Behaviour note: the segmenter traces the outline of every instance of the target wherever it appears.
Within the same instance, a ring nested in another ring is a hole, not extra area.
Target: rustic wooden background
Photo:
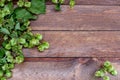
[[[19,65],[16,65],[16,67],[13,71],[14,75],[12,76],[14,77],[9,80],[94,80],[93,77],[94,73],[98,68],[101,63],[106,60],[110,60],[115,67],[118,71],[118,76],[114,77],[111,76],[111,80],[120,80],[120,0],[76,0],[76,5],[73,10],[70,9],[68,4],[68,0],[66,0],[65,4],[62,7],[62,11],[60,12],[55,12],[53,8],[55,7],[49,2],[47,4],[47,11],[46,15],[40,15],[37,21],[33,21],[31,24],[34,33],[39,33],[43,34],[45,40],[47,40],[50,44],[51,45],[50,49],[42,53],[38,52],[36,48],[32,49],[24,49],[25,56],[26,58],[24,63]],[[97,79],[100,80],[102,79]]]

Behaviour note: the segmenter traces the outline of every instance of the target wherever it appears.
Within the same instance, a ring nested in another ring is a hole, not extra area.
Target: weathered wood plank
[[[48,6],[47,7],[47,11],[46,15],[40,15],[38,19],[37,20],[32,22],[31,25],[33,30],[120,30],[120,7],[118,6],[90,6],[86,5],[88,6],[79,5],[75,6],[76,7],[72,10],[68,7],[70,6],[61,6],[63,7],[61,12],[55,12],[53,8],[55,8],[51,5],[50,5]]]
[[[27,57],[120,57],[120,32],[118,31],[34,31],[35,33],[39,33],[43,34],[45,40],[49,42],[50,44],[50,48],[44,52],[40,53],[41,52],[38,52],[36,48],[34,49],[24,49],[24,55]]]
[[[98,68],[100,64],[102,61],[103,60],[94,61],[97,59],[87,59],[87,61],[86,61],[82,59],[72,59],[74,60],[62,61],[57,62],[53,61],[49,62],[50,61],[42,62],[44,61],[38,62],[26,62],[20,65],[16,65],[16,67],[13,71],[14,74],[12,78],[8,80],[93,80],[94,73]],[[120,78],[120,67],[119,69],[120,65],[119,63],[120,61],[119,58],[116,62],[116,60],[114,61],[113,59],[112,63],[117,70],[118,72],[118,76],[112,77],[111,75],[111,80],[119,80]],[[85,61],[84,63],[82,62]]]
[[[120,5],[120,1],[118,0],[74,0],[76,1],[76,5]],[[65,3],[63,4],[69,4],[69,1],[71,0],[65,0]],[[46,0],[48,1],[47,4],[52,4],[51,1],[52,0]]]
[[[120,1],[118,0],[75,0],[77,5],[120,5]],[[52,4],[51,1],[52,0],[46,0],[46,4]],[[69,1],[71,0],[65,0],[65,3],[63,4],[69,4]],[[17,0],[14,0],[15,4]]]
[[[85,5],[120,5],[120,0],[75,0],[76,2],[76,4]],[[69,4],[69,0],[65,0],[65,4]]]

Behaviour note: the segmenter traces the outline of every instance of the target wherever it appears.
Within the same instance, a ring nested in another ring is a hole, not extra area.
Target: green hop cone
[[[14,68],[14,64],[13,63],[9,63],[11,64],[8,64],[9,69],[13,69]]]
[[[28,35],[32,37],[33,35],[33,33],[31,32],[27,32]]]
[[[37,44],[35,45],[39,45],[40,43],[40,41],[38,40],[36,40]]]
[[[24,6],[27,7],[31,7],[31,2],[25,2]]]
[[[109,73],[114,70],[115,70],[113,66],[111,64],[107,69],[107,70]]]
[[[17,3],[17,4],[19,7],[23,7],[24,6],[24,2],[21,0],[19,0]]]
[[[75,5],[75,0],[70,0],[70,4],[69,2],[70,8],[73,8]]]
[[[3,77],[4,73],[1,69],[0,72],[0,78]]]
[[[13,60],[13,56],[7,56],[7,62],[13,62],[14,58]]]
[[[10,2],[11,1],[13,0],[6,0]]]
[[[24,26],[29,26],[30,25],[30,21],[25,21]]]
[[[30,48],[34,47],[33,43],[32,45],[31,42],[28,44],[28,48]]]
[[[96,77],[103,77],[104,76],[104,72],[102,71],[96,71],[95,74]]]
[[[5,12],[3,10],[1,14],[2,18],[6,17],[5,16]]]
[[[24,61],[24,57],[22,56],[18,56],[15,58],[15,62],[18,64],[22,63]]]
[[[45,50],[44,47],[45,46],[39,45],[38,48],[39,51],[44,51]]]
[[[11,52],[10,51],[6,51],[5,54],[7,56],[11,56]]]
[[[99,70],[102,71],[105,73],[107,72],[107,68],[104,67]]]
[[[12,77],[12,72],[10,70],[6,70],[5,76],[8,78]]]
[[[103,80],[110,80],[110,77],[107,76],[103,76]]]
[[[4,16],[5,16],[9,14],[10,14],[10,12],[9,8],[5,6],[3,10]]]
[[[39,40],[32,38],[34,39],[30,40],[30,44],[34,46],[37,45],[39,45]]]
[[[59,0],[59,3],[62,4],[63,4],[65,0]]]
[[[30,45],[27,43],[25,43],[24,46],[26,48]]]
[[[107,61],[105,63],[104,61],[104,65],[103,63],[104,67],[105,67],[109,68],[107,67],[111,66],[111,62]]]
[[[8,36],[6,35],[2,38],[5,40],[9,39],[8,38]]]
[[[39,40],[42,40],[43,36],[41,34],[37,33],[36,35],[35,33],[35,38]]]
[[[8,64],[4,64],[2,67],[2,71],[3,69],[4,71],[9,69]]]
[[[10,41],[11,46],[15,46],[17,44],[17,40],[14,38],[13,37]]]
[[[43,42],[41,45],[46,49],[50,48],[49,47],[49,43],[47,42]]]
[[[8,80],[4,77],[2,77],[0,80]]]
[[[19,38],[18,41],[20,44],[25,44],[26,43],[26,39],[22,38]]]
[[[118,74],[116,70],[114,70],[110,72],[113,76],[116,76]]]
[[[5,4],[5,0],[1,0],[0,3],[0,5],[2,8]]]
[[[23,55],[23,51],[21,50],[19,50],[15,52],[17,53],[15,54],[19,55]]]
[[[5,49],[10,50],[11,49],[11,45],[10,44],[6,44],[5,47]]]
[[[0,2],[0,7],[3,7],[4,5],[4,3]]]
[[[20,51],[23,47],[23,45],[18,45],[17,47]]]
[[[56,4],[57,2],[58,4],[58,0],[52,0],[52,2]]]

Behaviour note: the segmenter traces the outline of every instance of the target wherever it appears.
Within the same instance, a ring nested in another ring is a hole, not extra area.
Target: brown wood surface
[[[120,5],[120,0],[74,0],[76,1],[76,5]],[[65,0],[65,3],[63,4],[69,4],[69,1],[71,0]],[[47,4],[51,4],[51,0],[46,0],[48,1]]]
[[[37,48],[31,49],[24,49],[25,60],[24,64],[16,65],[16,67],[13,71],[13,76],[10,80],[94,80],[93,77],[94,73],[104,61],[108,60],[112,62],[113,66],[117,69],[118,73],[119,74],[115,77],[111,76],[111,80],[120,80],[120,50],[120,0],[76,0],[77,5],[75,6],[73,10],[69,9],[68,5],[63,5],[62,7],[62,11],[60,12],[55,12],[54,10],[54,6],[52,5],[47,5],[47,11],[46,15],[40,15],[37,21],[32,21],[31,26],[34,33],[40,33],[44,36],[44,40],[48,41],[50,44],[50,48],[42,53],[37,51]],[[68,4],[68,0],[64,3]],[[52,4],[48,2],[47,4]],[[100,80],[102,79],[97,79]]]
[[[24,49],[25,56],[28,57],[120,57],[120,49],[120,32],[118,31],[34,31],[34,33],[39,33],[43,34],[45,40],[49,42],[50,44],[50,48],[47,50],[41,53],[35,48],[33,49]]]
[[[77,58],[69,60],[68,61],[65,57],[64,62],[63,59],[56,62],[57,61],[47,61],[43,62],[45,61],[33,62],[26,62],[22,64],[18,65],[16,65],[16,67],[13,71],[14,74],[16,74],[12,76],[14,77],[8,80],[95,80],[93,79],[94,73],[95,71],[99,69],[99,67],[104,60],[105,60],[107,59],[102,60],[104,59],[96,59],[88,58],[90,59],[86,58],[87,59],[83,58]],[[113,58],[115,59],[108,59],[111,60],[113,65],[116,69],[118,71],[118,75],[120,75],[120,63],[119,65],[120,59],[118,58],[119,59],[115,58],[117,59]],[[111,78],[111,80],[119,80],[120,78],[120,76],[110,76]],[[98,78],[97,80],[99,80]]]
[[[74,0],[76,1],[76,5],[120,5],[120,0]],[[46,4],[52,4],[51,0],[46,0]],[[63,4],[69,4],[69,1],[71,0],[65,0],[65,3]],[[14,0],[15,4],[16,2],[17,1],[19,0]]]
[[[54,10],[54,6],[49,5],[48,7],[47,5],[47,11],[46,15],[40,15],[37,21],[33,21],[31,24],[32,29],[35,30],[120,30],[120,7],[118,6],[92,6],[94,5],[90,6],[82,5],[83,6],[79,5],[76,5],[72,11],[69,7],[70,6],[62,6],[62,11],[60,12],[55,12]]]

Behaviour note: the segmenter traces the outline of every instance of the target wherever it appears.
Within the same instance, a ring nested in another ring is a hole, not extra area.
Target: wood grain
[[[62,6],[62,11],[60,12],[55,12],[54,10],[54,6],[49,2],[45,3],[51,5],[47,5],[47,11],[46,15],[40,15],[37,21],[32,21],[31,25],[34,33],[39,33],[43,34],[45,40],[49,42],[50,44],[50,48],[44,52],[42,53],[38,52],[36,48],[32,49],[24,49],[25,60],[24,64],[16,65],[16,67],[13,71],[13,76],[10,80],[93,80],[94,73],[104,61],[108,60],[111,61],[115,68],[118,72],[118,76],[112,77],[114,76],[110,76],[112,80],[119,80],[120,78],[120,25],[120,0],[76,0],[76,5],[73,10],[70,9],[68,5],[69,4],[69,0],[65,0],[65,5]]]
[[[120,57],[120,32],[118,31],[34,31],[34,33],[41,33],[44,37],[44,39],[50,43],[50,48],[42,53],[38,52],[36,48],[32,49],[24,49],[24,55],[27,57]]]
[[[25,60],[23,61],[28,62],[63,62],[79,59],[77,58],[48,58],[42,57],[43,58],[39,57],[35,58],[37,57],[25,57]],[[84,63],[84,57],[83,59],[82,57],[81,62],[83,61]],[[85,60],[87,60],[86,58]],[[88,57],[88,59],[89,59],[89,58]]]
[[[55,12],[54,10],[54,6],[50,5],[47,6],[47,11],[46,15],[40,15],[38,19],[36,21],[32,21],[31,26],[33,30],[120,30],[120,7],[118,6],[91,6],[85,5],[87,6],[79,5],[75,6],[73,10],[70,9],[69,6],[62,6],[62,11],[60,12]]]
[[[65,61],[53,62],[55,61],[48,62],[50,61],[42,62],[44,61],[38,62],[26,62],[20,65],[16,65],[16,67],[13,71],[14,74],[12,78],[8,80],[93,80],[94,72],[98,69],[102,62],[101,60],[95,61],[95,59],[91,59],[87,60],[84,64],[80,62],[82,60],[80,59],[74,59],[72,60]],[[120,75],[120,67],[119,69],[120,65],[120,60],[114,61],[113,59],[112,63],[115,68],[118,71],[118,75]],[[111,80],[119,80],[120,78],[120,76],[114,76],[116,77],[110,76],[111,78]]]
[[[76,5],[120,5],[120,1],[118,0],[74,0],[76,1]],[[46,0],[46,4],[52,4],[51,1],[52,0]],[[65,0],[65,3],[63,3],[68,5],[70,0]],[[14,0],[14,3],[17,3],[15,2],[19,0]]]
[[[77,5],[120,5],[120,0],[75,0]],[[69,4],[69,0],[65,0],[65,4]]]
[[[76,1],[76,5],[120,5],[120,1],[118,0],[74,0]],[[68,5],[70,0],[65,0],[65,3],[64,4]],[[52,4],[51,1],[52,0],[47,0],[47,4]]]

